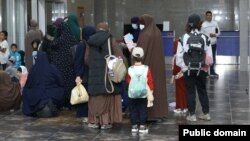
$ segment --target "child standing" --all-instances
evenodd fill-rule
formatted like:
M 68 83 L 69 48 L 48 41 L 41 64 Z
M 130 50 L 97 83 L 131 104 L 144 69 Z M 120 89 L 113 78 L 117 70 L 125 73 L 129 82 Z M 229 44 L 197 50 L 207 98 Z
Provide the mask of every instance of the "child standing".
M 7 41 L 8 33 L 7 31 L 1 31 L 0 34 L 0 66 L 2 66 L 2 69 L 5 70 L 7 66 L 7 62 L 9 53 L 9 46 Z
M 181 113 L 186 113 L 187 111 L 187 101 L 186 86 L 185 81 L 183 75 L 183 71 L 182 73 L 181 68 L 176 65 L 176 55 L 177 49 L 178 47 L 182 47 L 180 39 L 176 39 L 173 46 L 173 56 L 174 54 L 172 61 L 172 69 L 173 73 L 172 75 L 172 79 L 171 83 L 173 83 L 175 80 L 175 84 L 176 102 L 176 109 L 173 111 L 178 114 Z
M 31 45 L 33 49 L 32 53 L 33 65 L 35 64 L 35 61 L 37 57 L 37 52 L 41 41 L 39 40 L 41 39 L 36 39 L 32 41 Z
M 129 86 L 128 94 L 129 100 L 130 119 L 131 121 L 132 127 L 131 131 L 134 132 L 146 133 L 148 132 L 148 128 L 146 127 L 147 113 L 147 101 L 148 103 L 147 96 L 147 84 L 152 92 L 154 88 L 152 76 L 151 72 L 148 66 L 142 64 L 142 60 L 144 55 L 144 50 L 140 47 L 134 47 L 132 51 L 132 57 L 134 64 L 128 68 L 128 74 L 126 79 Z

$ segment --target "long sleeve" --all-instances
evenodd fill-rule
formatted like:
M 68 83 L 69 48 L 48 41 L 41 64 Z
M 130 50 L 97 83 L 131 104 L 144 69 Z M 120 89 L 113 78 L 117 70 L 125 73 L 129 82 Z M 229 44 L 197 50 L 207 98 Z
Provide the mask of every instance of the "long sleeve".
M 76 49 L 74 61 L 74 68 L 76 76 L 78 76 L 82 77 L 84 73 L 84 62 L 85 48 L 85 44 L 78 44 Z
M 129 84 L 131 80 L 131 78 L 129 74 L 126 75 L 126 80 L 127 84 Z
M 208 40 L 209 40 L 207 37 L 206 48 L 206 61 L 205 62 L 207 66 L 209 66 L 213 64 L 212 50 L 211 44 L 210 44 Z
M 147 73 L 148 82 L 147 82 L 150 89 L 152 92 L 154 89 L 154 87 L 152 74 L 150 68 L 148 68 L 148 75 Z
M 128 62 L 126 58 L 123 54 L 122 48 L 118 46 L 118 45 L 115 39 L 113 38 L 112 37 L 111 49 L 112 47 L 113 54 L 117 57 L 121 57 L 122 58 L 124 63 L 125 63 L 126 66 L 128 66 Z
M 184 50 L 182 45 L 180 44 L 182 43 L 178 43 L 177 51 L 176 56 L 176 65 L 179 66 L 184 72 L 184 68 L 186 68 L 186 66 L 183 59 Z

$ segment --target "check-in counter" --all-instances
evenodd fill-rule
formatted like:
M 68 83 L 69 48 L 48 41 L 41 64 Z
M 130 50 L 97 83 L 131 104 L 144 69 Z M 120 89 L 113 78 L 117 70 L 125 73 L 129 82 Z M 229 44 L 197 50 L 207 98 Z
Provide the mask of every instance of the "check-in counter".
M 173 44 L 175 37 L 174 31 L 163 31 L 162 34 L 163 41 L 164 51 L 165 56 L 168 57 L 173 56 Z
M 219 37 L 218 36 L 217 45 L 217 55 L 228 56 L 239 56 L 239 31 L 222 31 Z
M 221 31 L 221 33 L 219 37 L 217 39 L 217 49 L 216 64 L 238 64 L 239 62 L 239 31 Z M 166 59 L 167 64 L 171 63 L 168 58 L 171 58 L 173 55 L 173 43 L 175 39 L 175 36 L 174 31 L 163 31 L 162 34 L 164 49 L 164 53 L 167 60 Z

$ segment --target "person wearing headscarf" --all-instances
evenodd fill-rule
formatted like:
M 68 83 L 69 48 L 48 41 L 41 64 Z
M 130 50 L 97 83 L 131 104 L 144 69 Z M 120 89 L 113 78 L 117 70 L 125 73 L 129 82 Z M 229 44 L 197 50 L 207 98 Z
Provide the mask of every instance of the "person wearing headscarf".
M 138 39 L 140 31 L 140 26 L 139 17 L 137 16 L 135 16 L 131 18 L 131 23 L 132 29 L 133 29 L 131 33 L 133 36 L 133 42 L 136 43 Z
M 64 19 L 62 18 L 58 18 L 54 21 L 53 26 L 54 24 L 57 28 L 63 21 L 64 23 Z
M 17 69 L 13 61 L 9 60 L 8 59 L 7 64 L 8 66 L 5 70 L 6 73 L 10 76 L 12 81 L 18 82 L 19 80 L 18 81 L 19 78 L 17 74 Z
M 69 15 L 67 18 L 67 21 L 71 34 L 73 34 L 77 40 L 78 41 L 80 41 L 80 36 L 81 38 L 80 33 L 80 27 L 78 23 L 77 16 L 72 14 L 73 15 Z
M 51 116 L 55 116 L 57 111 L 54 111 L 54 110 L 51 104 L 53 104 L 53 106 L 60 107 L 64 101 L 64 86 L 62 77 L 61 73 L 54 65 L 50 64 L 49 63 L 48 58 L 46 53 L 44 52 L 39 51 L 37 55 L 37 57 L 36 64 L 30 69 L 28 77 L 25 85 L 23 89 L 22 100 L 23 98 L 23 105 L 22 110 L 25 115 L 30 116 L 39 116 L 39 112 L 43 111 L 45 107 L 49 105 L 51 106 L 49 110 L 52 114 Z
M 27 80 L 28 74 L 27 68 L 25 66 L 21 66 L 17 69 L 17 73 L 19 77 L 19 82 L 21 86 L 21 89 L 23 89 L 23 88 L 25 85 Z M 20 91 L 22 92 L 22 90 Z
M 29 30 L 26 35 L 25 38 L 25 64 L 28 70 L 32 67 L 33 62 L 31 61 L 33 60 L 32 57 L 32 53 L 33 49 L 31 45 L 31 42 L 36 39 L 40 39 L 41 40 L 43 36 L 43 34 L 41 30 L 37 28 L 39 27 L 38 26 L 37 21 L 36 21 L 32 19 L 30 22 Z
M 47 31 L 41 43 L 41 45 L 39 50 L 42 51 L 46 52 L 48 56 L 49 62 L 51 62 L 52 58 L 51 60 L 52 54 L 51 56 L 52 48 L 52 42 L 54 39 L 56 35 L 55 36 L 56 30 L 56 26 L 54 25 L 47 25 Z M 56 21 L 54 22 L 58 22 L 60 21 Z
M 11 77 L 5 72 L 1 70 L 0 71 L 0 111 L 17 110 L 20 108 L 21 100 L 20 88 L 20 84 L 17 82 L 15 82 L 11 81 Z
M 121 91 L 121 83 L 113 83 L 115 88 L 114 93 L 110 94 L 106 91 L 104 79 L 105 75 L 106 63 L 105 56 L 109 54 L 108 43 L 110 37 L 111 49 L 113 55 L 124 58 L 122 52 L 121 48 L 117 46 L 115 39 L 109 32 L 109 27 L 107 23 L 102 22 L 97 25 L 97 32 L 89 38 L 88 43 L 90 47 L 88 66 L 89 64 L 88 86 L 89 100 L 88 105 L 89 109 L 88 118 L 88 126 L 92 128 L 99 128 L 101 125 L 101 129 L 106 129 L 111 128 L 113 123 L 117 122 L 121 122 L 122 118 Z M 111 85 L 106 81 L 108 89 Z
M 89 51 L 89 47 L 87 43 L 88 40 L 91 35 L 95 34 L 96 30 L 95 31 L 95 27 L 91 26 L 86 26 L 82 28 L 83 39 L 77 46 L 75 54 L 74 62 L 74 66 L 76 77 L 75 82 L 81 82 L 88 91 L 88 85 L 87 81 L 88 73 L 88 66 L 86 62 L 87 61 L 86 57 L 88 57 Z M 78 104 L 76 113 L 77 117 L 81 118 L 82 122 L 84 123 L 88 122 L 88 103 L 84 103 L 82 104 Z
M 84 40 L 88 41 L 90 37 L 91 36 L 96 33 L 96 31 L 95 27 L 94 27 L 90 25 L 87 25 L 83 27 L 82 32 L 82 36 Z
M 165 63 L 165 59 L 163 47 L 163 40 L 161 34 L 161 32 L 156 25 L 152 16 L 147 14 L 143 14 L 145 15 L 140 16 L 140 24 L 145 25 L 144 29 L 140 31 L 140 35 L 137 42 L 137 46 L 139 46 L 143 48 L 144 52 L 144 57 L 142 63 L 148 65 L 152 70 L 153 81 L 155 85 L 154 94 L 154 106 L 148 109 L 148 120 L 161 120 L 167 116 L 168 110 L 167 94 L 166 85 L 166 80 Z
M 62 73 L 65 86 L 65 99 L 64 108 L 66 108 L 71 109 L 70 98 L 71 91 L 75 85 L 75 80 L 74 63 L 74 59 L 70 48 L 79 43 L 79 42 L 78 38 L 71 33 L 69 26 L 67 22 L 60 22 L 57 26 L 56 35 L 51 45 L 51 56 L 50 54 L 51 59 L 51 63 L 55 65 L 61 73 Z

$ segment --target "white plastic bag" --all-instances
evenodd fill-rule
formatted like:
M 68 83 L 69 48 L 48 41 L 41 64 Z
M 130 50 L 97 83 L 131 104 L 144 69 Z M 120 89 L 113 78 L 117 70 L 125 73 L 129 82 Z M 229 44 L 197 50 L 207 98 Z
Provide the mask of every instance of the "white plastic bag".
M 88 102 L 89 98 L 89 96 L 86 90 L 82 84 L 81 83 L 77 83 L 77 85 L 72 89 L 71 94 L 70 102 L 72 105 L 81 104 L 79 103 L 84 103 Z

